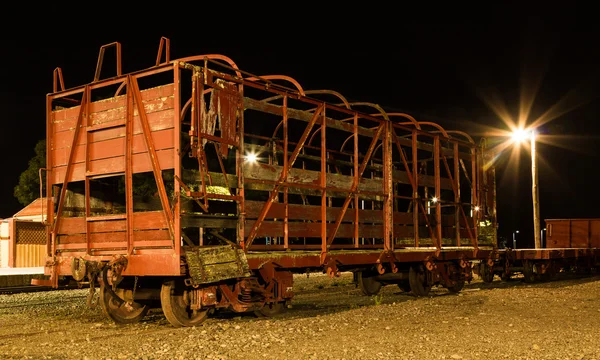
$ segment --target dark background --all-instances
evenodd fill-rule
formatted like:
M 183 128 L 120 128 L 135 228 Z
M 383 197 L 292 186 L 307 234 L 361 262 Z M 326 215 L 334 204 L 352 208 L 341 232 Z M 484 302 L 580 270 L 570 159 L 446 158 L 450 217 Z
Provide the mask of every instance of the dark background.
M 61 66 L 67 88 L 92 82 L 100 46 L 116 41 L 123 45 L 123 73 L 153 66 L 161 35 L 171 39 L 171 59 L 191 55 L 217 53 L 229 56 L 243 69 L 257 75 L 284 74 L 294 77 L 306 89 L 334 89 L 352 100 L 378 103 L 387 110 L 408 112 L 419 120 L 441 122 L 446 129 L 460 129 L 474 135 L 488 135 L 485 126 L 508 130 L 506 126 L 483 100 L 491 98 L 497 103 L 503 102 L 513 118 L 517 118 L 523 85 L 527 89 L 523 94 L 537 94 L 529 118 L 529 124 L 554 105 L 556 118 L 544 124 L 539 131 L 554 144 L 538 143 L 541 218 L 600 217 L 597 203 L 598 129 L 598 29 L 593 9 L 577 8 L 573 1 L 559 8 L 543 3 L 504 2 L 500 5 L 464 5 L 442 8 L 434 2 L 421 9 L 409 9 L 387 2 L 382 5 L 344 2 L 337 5 L 298 3 L 277 2 L 261 9 L 220 2 L 211 9 L 205 4 L 185 5 L 171 15 L 165 6 L 144 5 L 141 11 L 91 3 L 85 12 L 78 14 L 64 4 L 44 7 L 4 12 L 3 33 L 0 109 L 0 218 L 10 217 L 22 207 L 13 196 L 13 189 L 33 154 L 36 142 L 45 137 L 45 94 L 52 91 L 52 70 Z M 499 157 L 497 165 L 499 234 L 510 239 L 514 231 L 520 230 L 519 247 L 533 246 L 530 158 L 528 152 L 521 152 L 518 163 L 508 152 Z M 107 54 L 106 64 L 114 58 Z

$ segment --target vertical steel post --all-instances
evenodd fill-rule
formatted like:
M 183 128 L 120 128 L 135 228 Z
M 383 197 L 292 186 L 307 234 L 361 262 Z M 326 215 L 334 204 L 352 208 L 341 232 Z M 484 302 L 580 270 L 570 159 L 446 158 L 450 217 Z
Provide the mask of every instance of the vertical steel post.
M 288 97 L 286 94 L 283 98 L 283 148 L 283 167 L 287 169 L 288 163 L 288 117 L 287 113 Z M 289 186 L 285 185 L 283 190 L 284 192 L 283 197 L 284 195 L 284 249 L 289 249 L 289 214 L 288 191 L 288 187 Z M 287 182 L 287 178 L 283 180 Z
M 411 146 L 412 154 L 412 175 L 414 183 L 413 194 L 413 222 L 414 242 L 414 246 L 417 247 L 419 246 L 419 203 L 420 201 L 418 193 L 418 165 L 417 132 L 412 130 L 412 142 Z
M 441 205 L 441 185 L 440 156 L 440 140 L 439 136 L 434 136 L 434 166 L 435 188 L 434 193 L 437 200 L 435 204 L 435 235 L 437 242 L 438 249 L 442 247 L 442 228 Z
M 383 153 L 383 180 L 384 204 L 383 208 L 384 224 L 383 230 L 384 240 L 384 250 L 393 250 L 392 237 L 393 239 L 393 192 L 392 169 L 392 147 L 391 134 L 392 130 L 390 121 L 385 121 L 385 130 L 382 149 Z
M 353 127 L 353 138 L 354 142 L 353 157 L 353 174 L 354 176 L 353 183 L 359 183 L 359 166 L 358 143 L 358 114 L 354 112 Z M 354 247 L 357 248 L 359 247 L 359 200 L 358 193 L 354 191 Z
M 174 175 L 178 178 L 182 179 L 181 168 L 181 139 L 180 135 L 181 131 L 181 126 L 180 122 L 181 116 L 181 96 L 180 92 L 181 72 L 178 64 L 173 64 L 173 73 L 174 87 L 173 91 L 174 97 L 174 103 L 173 107 L 174 115 L 174 155 L 175 159 L 174 164 Z M 180 186 L 178 182 L 173 179 L 174 198 L 175 204 L 172 215 L 174 231 L 173 230 L 174 242 L 174 246 L 176 259 L 179 259 L 181 252 L 181 240 L 182 236 L 181 231 L 181 213 L 180 215 L 181 205 Z M 169 43 L 167 42 L 166 56 L 168 61 L 169 55 Z
M 324 259 L 324 256 L 327 252 L 327 191 L 327 170 L 326 125 L 326 108 L 323 104 L 322 118 L 320 132 L 321 130 L 321 149 L 320 154 L 321 158 L 320 175 L 321 197 L 321 259 Z
M 539 211 L 539 202 L 538 195 L 539 197 L 538 182 L 538 172 L 536 154 L 536 136 L 535 131 L 531 131 L 531 157 L 532 179 L 532 188 L 533 210 L 534 232 L 535 249 L 541 248 L 541 236 Z
M 462 206 L 460 192 L 460 180 L 459 157 L 459 149 L 458 142 L 453 142 L 453 158 L 454 170 L 455 192 L 455 228 L 456 242 L 456 246 L 461 246 L 461 233 L 460 231 L 461 227 L 460 222 L 460 218 L 461 212 L 460 211 Z
M 133 121 L 134 117 L 133 96 L 130 85 L 130 79 L 127 77 L 126 84 L 126 121 L 125 162 L 125 183 L 126 205 L 126 230 L 127 254 L 130 255 L 133 253 L 133 178 L 133 161 L 132 157 L 133 137 Z

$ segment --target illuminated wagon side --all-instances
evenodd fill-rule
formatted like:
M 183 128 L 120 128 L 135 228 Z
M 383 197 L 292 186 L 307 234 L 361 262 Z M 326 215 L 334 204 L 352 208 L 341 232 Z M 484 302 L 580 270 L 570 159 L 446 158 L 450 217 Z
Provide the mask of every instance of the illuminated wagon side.
M 164 314 L 175 327 L 199 324 L 213 309 L 224 308 L 268 315 L 279 312 L 293 296 L 292 273 L 322 270 L 335 277 L 341 271 L 355 271 L 355 279 L 365 294 L 376 294 L 384 283 L 424 296 L 436 283 L 458 292 L 471 277 L 471 261 L 491 258 L 495 255 L 496 231 L 493 169 L 484 171 L 483 149 L 464 133 L 447 131 L 433 123 L 419 122 L 407 114 L 389 113 L 372 103 L 350 103 L 339 93 L 328 90 L 304 90 L 295 80 L 283 75 L 254 76 L 240 70 L 235 63 L 223 55 L 203 55 L 170 61 L 168 39 L 162 38 L 154 67 L 125 75 L 121 74 L 120 43 L 102 46 L 93 83 L 65 90 L 60 69 L 55 69 L 55 91 L 47 96 L 47 187 L 51 192 L 48 208 L 48 261 L 45 268 L 55 286 L 64 277 L 100 286 L 100 302 L 107 315 L 117 322 L 135 322 L 160 301 Z M 117 77 L 99 79 L 104 51 L 111 46 L 117 50 Z

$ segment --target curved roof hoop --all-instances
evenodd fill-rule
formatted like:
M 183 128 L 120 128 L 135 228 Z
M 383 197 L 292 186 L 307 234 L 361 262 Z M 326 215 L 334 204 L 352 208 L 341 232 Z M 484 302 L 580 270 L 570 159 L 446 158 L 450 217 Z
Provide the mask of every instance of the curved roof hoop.
M 183 58 L 177 59 L 177 61 L 182 62 L 202 61 L 215 60 L 221 60 L 226 62 L 236 73 L 239 78 L 243 78 L 242 73 L 238 67 L 233 60 L 226 56 L 218 54 L 207 54 L 205 55 L 201 55 L 191 56 Z
M 293 78 L 289 76 L 283 75 L 264 75 L 262 76 L 255 76 L 246 78 L 245 80 L 253 81 L 260 80 L 274 80 L 282 80 L 287 81 L 294 85 L 300 95 L 305 96 L 305 93 L 301 85 Z M 278 96 L 261 100 L 268 102 L 269 100 L 267 99 L 277 98 L 281 98 L 284 96 L 279 95 Z

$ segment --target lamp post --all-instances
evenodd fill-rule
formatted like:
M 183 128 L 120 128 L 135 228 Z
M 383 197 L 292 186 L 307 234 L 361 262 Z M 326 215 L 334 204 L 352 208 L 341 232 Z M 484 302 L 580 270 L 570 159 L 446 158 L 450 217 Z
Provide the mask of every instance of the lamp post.
M 526 131 L 519 129 L 513 133 L 513 139 L 520 142 L 527 138 L 530 138 L 531 144 L 531 160 L 532 182 L 532 193 L 533 211 L 534 233 L 534 241 L 536 249 L 541 248 L 541 229 L 539 217 L 539 205 L 538 172 L 536 154 L 536 134 L 534 130 Z
M 540 243 L 541 247 L 545 248 L 546 246 L 546 239 L 545 234 L 546 228 L 543 228 L 540 232 L 540 238 L 541 242 Z
M 519 230 L 515 230 L 517 231 L 513 232 L 513 249 L 516 249 L 516 234 L 520 233 L 519 232 Z
M 539 205 L 538 174 L 536 156 L 536 136 L 535 131 L 532 130 L 530 135 L 531 139 L 531 150 L 532 184 L 533 213 L 534 228 L 535 240 L 535 249 L 541 248 L 541 233 L 539 213 Z

